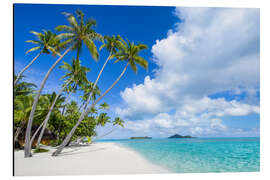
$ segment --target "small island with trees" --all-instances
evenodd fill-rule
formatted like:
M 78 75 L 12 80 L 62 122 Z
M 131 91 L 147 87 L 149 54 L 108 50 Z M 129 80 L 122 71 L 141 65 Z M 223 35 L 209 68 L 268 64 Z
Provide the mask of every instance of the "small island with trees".
M 152 137 L 145 136 L 143 137 L 130 137 L 130 139 L 152 139 Z
M 173 135 L 167 138 L 170 138 L 168 139 L 175 138 L 196 138 L 189 135 L 183 136 L 178 134 L 174 134 L 176 135 Z

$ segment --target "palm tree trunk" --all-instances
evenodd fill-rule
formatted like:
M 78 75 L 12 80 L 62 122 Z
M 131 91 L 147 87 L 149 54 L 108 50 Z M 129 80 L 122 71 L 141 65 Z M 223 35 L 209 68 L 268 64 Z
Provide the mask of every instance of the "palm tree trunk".
M 34 116 L 35 111 L 38 103 L 39 98 L 46 82 L 49 76 L 52 71 L 56 66 L 63 58 L 72 48 L 73 47 L 70 47 L 61 55 L 51 67 L 45 76 L 41 84 L 40 88 L 35 97 L 31 112 L 29 118 L 26 131 L 25 140 L 24 153 L 24 157 L 31 157 L 31 147 L 30 140 L 32 124 Z
M 121 78 L 124 74 L 129 64 L 128 62 L 126 66 L 115 82 L 106 90 L 104 94 L 97 99 L 87 110 L 85 108 L 84 110 L 76 124 L 72 129 L 70 132 L 61 144 L 57 149 L 52 155 L 53 156 L 57 156 L 59 154 L 69 141 L 74 133 L 76 129 L 79 125 L 81 122 L 85 117 L 98 102 L 113 88 Z
M 34 62 L 41 54 L 42 53 L 42 49 L 31 62 L 26 66 L 24 68 L 21 72 L 18 73 L 17 78 L 14 82 L 14 86 L 20 78 L 23 72 L 27 70 Z
M 14 144 L 18 141 L 18 137 L 21 132 L 22 128 L 20 127 L 19 126 L 16 130 L 14 138 Z
M 66 87 L 72 80 L 71 78 L 64 86 L 59 93 L 58 93 L 53 102 L 45 119 L 43 122 L 44 122 L 44 126 L 43 124 L 42 129 L 39 135 L 37 143 L 37 147 L 35 148 L 39 148 L 40 143 L 44 133 L 46 127 L 48 122 L 53 109 L 54 109 L 55 104 L 57 100 L 62 93 Z
M 16 142 L 18 142 L 18 138 L 25 125 L 25 121 L 21 121 L 17 129 L 16 130 L 14 137 L 14 144 L 15 146 Z

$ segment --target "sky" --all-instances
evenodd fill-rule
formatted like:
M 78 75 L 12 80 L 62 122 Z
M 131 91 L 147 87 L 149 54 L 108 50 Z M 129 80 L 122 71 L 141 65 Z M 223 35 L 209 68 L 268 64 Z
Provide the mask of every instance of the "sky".
M 217 8 L 200 8 L 124 6 L 58 5 L 37 5 L 15 4 L 14 9 L 14 67 L 16 74 L 36 55 L 36 51 L 25 55 L 25 53 L 32 45 L 24 41 L 35 38 L 28 32 L 32 30 L 39 31 L 43 29 L 52 30 L 58 25 L 68 24 L 62 12 L 68 12 L 73 13 L 78 9 L 82 10 L 87 17 L 96 19 L 97 25 L 94 30 L 103 35 L 119 35 L 137 43 L 145 43 L 149 49 L 140 54 L 150 63 L 147 71 L 139 67 L 137 75 L 129 68 L 122 79 L 104 99 L 110 106 L 109 116 L 113 117 L 120 116 L 125 122 L 124 128 L 117 128 L 108 126 L 97 129 L 99 137 L 113 129 L 113 132 L 103 138 L 109 139 L 120 138 L 128 138 L 132 136 L 150 136 L 156 138 L 168 137 L 173 134 L 190 135 L 198 137 L 248 137 L 260 135 L 260 19 L 259 9 Z M 25 80 L 33 82 L 39 85 L 46 72 L 56 59 L 49 55 L 42 55 L 25 74 Z M 111 85 L 121 72 L 125 64 L 110 62 L 104 71 L 98 85 L 103 93 Z M 109 53 L 104 50 L 100 51 L 100 58 L 98 63 L 93 60 L 85 47 L 81 57 L 82 64 L 90 68 L 88 78 L 93 82 Z M 50 76 L 43 92 L 59 91 L 62 81 L 58 80 L 66 72 L 57 67 Z M 76 52 L 72 52 L 65 57 L 63 61 L 69 62 Z M 71 98 L 79 102 L 80 91 Z M 98 42 L 96 43 L 98 47 L 102 44 Z

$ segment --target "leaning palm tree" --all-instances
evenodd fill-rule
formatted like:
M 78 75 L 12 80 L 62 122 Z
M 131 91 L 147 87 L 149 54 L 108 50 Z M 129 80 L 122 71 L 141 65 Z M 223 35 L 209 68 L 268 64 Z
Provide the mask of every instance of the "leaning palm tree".
M 38 54 L 35 56 L 33 60 L 18 73 L 18 75 L 15 80 L 14 83 L 15 84 L 17 83 L 21 76 L 37 59 L 41 54 L 48 54 L 52 53 L 55 57 L 55 55 L 59 55 L 60 57 L 59 50 L 59 40 L 53 32 L 49 31 L 43 30 L 43 34 L 42 32 L 39 32 L 31 31 L 32 35 L 33 33 L 37 38 L 39 40 L 27 40 L 26 42 L 32 43 L 36 45 L 36 46 L 28 50 L 26 53 L 27 55 L 30 51 L 31 52 L 39 50 Z
M 31 149 L 30 140 L 33 117 L 35 111 L 38 103 L 38 100 L 48 78 L 52 71 L 56 66 L 63 58 L 67 53 L 73 50 L 77 50 L 77 60 L 82 50 L 82 44 L 85 44 L 89 50 L 94 60 L 98 60 L 98 52 L 93 40 L 102 40 L 102 36 L 97 33 L 93 30 L 93 26 L 96 24 L 95 20 L 88 20 L 84 23 L 84 14 L 78 10 L 77 12 L 79 23 L 76 19 L 72 14 L 68 13 L 64 13 L 67 17 L 70 26 L 64 25 L 57 26 L 55 30 L 62 31 L 67 31 L 58 35 L 57 34 L 57 38 L 65 41 L 60 43 L 59 47 L 68 47 L 65 51 L 55 62 L 51 67 L 45 76 L 37 93 L 35 97 L 32 109 L 27 126 L 25 141 L 24 154 L 25 157 L 31 157 Z
M 147 49 L 147 45 L 141 44 L 135 45 L 132 41 L 132 44 L 130 41 L 126 42 L 123 39 L 121 40 L 123 44 L 121 47 L 111 58 L 116 57 L 117 59 L 115 62 L 125 61 L 127 63 L 125 67 L 122 72 L 116 80 L 99 98 L 94 102 L 92 104 L 89 108 L 84 110 L 76 124 L 58 148 L 52 155 L 57 156 L 62 150 L 70 140 L 76 129 L 87 114 L 91 113 L 90 112 L 101 99 L 114 87 L 124 74 L 128 66 L 130 65 L 132 69 L 135 73 L 137 72 L 137 68 L 136 64 L 138 64 L 144 68 L 147 69 L 148 67 L 148 63 L 145 59 L 140 56 L 139 55 L 140 51 L 144 49 Z

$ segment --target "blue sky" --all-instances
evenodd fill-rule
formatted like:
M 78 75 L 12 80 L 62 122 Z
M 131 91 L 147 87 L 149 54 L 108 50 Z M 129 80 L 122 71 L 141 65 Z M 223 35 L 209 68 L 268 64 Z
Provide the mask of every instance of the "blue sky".
M 175 133 L 206 137 L 213 136 L 259 136 L 260 117 L 259 108 L 260 83 L 259 68 L 259 9 L 200 8 L 151 7 L 129 6 L 84 6 L 62 5 L 34 5 L 16 4 L 14 10 L 14 40 L 15 73 L 20 70 L 34 57 L 36 53 L 24 54 L 32 45 L 24 42 L 34 37 L 28 32 L 32 30 L 39 31 L 43 29 L 53 29 L 58 25 L 67 23 L 66 18 L 60 13 L 65 12 L 73 13 L 78 9 L 82 10 L 87 17 L 96 19 L 97 23 L 95 30 L 103 35 L 119 34 L 137 43 L 145 43 L 150 48 L 141 54 L 149 63 L 149 68 L 147 72 L 140 67 L 136 75 L 129 69 L 117 85 L 104 99 L 112 107 L 109 113 L 112 117 L 119 116 L 126 120 L 125 128 L 119 128 L 105 138 L 127 138 L 131 136 L 146 135 L 156 137 L 165 137 Z M 25 75 L 27 80 L 34 82 L 39 85 L 43 77 L 56 58 L 43 54 Z M 106 68 L 98 85 L 102 91 L 109 87 L 121 72 L 125 64 L 116 64 L 110 63 Z M 83 65 L 90 67 L 91 71 L 88 75 L 88 79 L 94 81 L 108 53 L 102 49 L 100 53 L 100 61 L 97 63 L 92 60 L 85 48 L 81 57 Z M 44 92 L 58 91 L 61 81 L 58 80 L 65 72 L 56 67 L 48 80 Z M 98 133 L 102 135 L 112 128 L 108 126 L 104 128 L 98 128 Z M 74 53 L 70 53 L 63 60 L 69 62 Z M 77 100 L 80 92 L 72 98 Z

